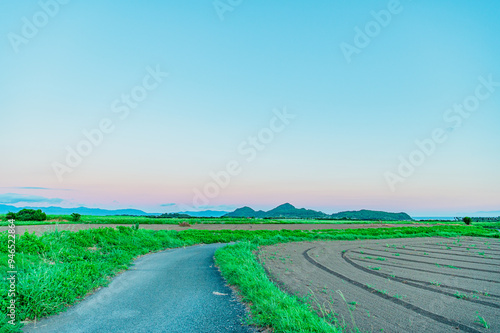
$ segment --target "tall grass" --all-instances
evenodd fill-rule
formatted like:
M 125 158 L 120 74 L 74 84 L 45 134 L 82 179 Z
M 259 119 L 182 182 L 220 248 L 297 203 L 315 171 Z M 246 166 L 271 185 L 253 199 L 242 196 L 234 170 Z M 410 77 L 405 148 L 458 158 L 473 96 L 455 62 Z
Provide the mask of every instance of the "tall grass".
M 279 289 L 270 281 L 264 269 L 257 261 L 253 253 L 258 247 L 261 242 L 256 241 L 252 242 L 247 241 L 216 250 L 216 261 L 229 284 L 237 286 L 239 289 L 244 301 L 250 304 L 252 317 L 248 319 L 250 323 L 263 327 L 272 327 L 275 332 L 341 332 L 341 329 L 328 323 L 313 313 L 311 307 L 294 296 L 290 296 Z M 282 241 L 281 237 L 273 241 L 278 242 Z

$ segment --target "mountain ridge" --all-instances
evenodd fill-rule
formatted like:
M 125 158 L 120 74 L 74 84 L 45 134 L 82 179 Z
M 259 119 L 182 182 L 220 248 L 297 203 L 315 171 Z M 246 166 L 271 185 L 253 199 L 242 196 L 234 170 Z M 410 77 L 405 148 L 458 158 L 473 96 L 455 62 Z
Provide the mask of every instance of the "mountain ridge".
M 73 213 L 77 213 L 83 215 L 103 216 L 116 215 L 145 216 L 159 216 L 163 213 L 148 213 L 138 209 L 119 209 L 113 210 L 107 209 L 82 207 L 70 208 L 66 208 L 54 206 L 44 207 L 33 207 L 29 206 L 21 207 L 17 207 L 10 205 L 0 204 L 0 214 L 5 214 L 9 212 L 17 212 L 23 209 L 40 209 L 47 214 L 52 215 L 69 215 Z M 172 213 L 170 214 L 184 214 L 189 215 L 192 217 L 219 217 L 229 212 L 223 211 L 217 211 L 207 210 L 205 211 L 199 211 Z
M 403 221 L 409 221 L 414 220 L 406 213 L 402 212 L 396 213 L 363 209 L 358 211 L 347 211 L 335 213 L 330 215 L 320 211 L 302 208 L 297 208 L 289 203 L 286 203 L 268 211 L 257 211 L 247 206 L 239 208 L 234 211 L 224 215 L 224 217 L 257 218 L 300 218 L 323 219 L 344 219 L 367 220 Z

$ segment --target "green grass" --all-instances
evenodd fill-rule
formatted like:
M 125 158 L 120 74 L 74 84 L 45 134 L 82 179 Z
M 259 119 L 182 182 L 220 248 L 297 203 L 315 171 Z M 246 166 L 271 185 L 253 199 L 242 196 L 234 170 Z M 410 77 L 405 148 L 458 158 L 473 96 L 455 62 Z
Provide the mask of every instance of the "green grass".
M 301 328 L 295 332 L 304 331 L 302 327 L 310 327 L 312 332 L 326 329 L 337 330 L 309 315 L 309 307 L 282 293 L 277 289 L 269 290 L 271 282 L 265 276 L 262 266 L 257 263 L 252 251 L 261 245 L 306 240 L 351 240 L 377 238 L 392 238 L 433 236 L 454 237 L 459 235 L 470 236 L 500 237 L 497 231 L 474 227 L 442 226 L 428 227 L 300 231 L 302 230 L 260 231 L 232 231 L 228 230 L 214 231 L 189 230 L 179 231 L 157 231 L 125 227 L 82 230 L 77 232 L 66 231 L 45 233 L 39 236 L 27 233 L 16 236 L 16 269 L 18 273 L 17 290 L 17 320 L 34 319 L 58 313 L 77 302 L 96 289 L 107 284 L 113 276 L 129 267 L 135 257 L 164 249 L 203 243 L 207 244 L 219 242 L 224 243 L 242 241 L 236 245 L 217 251 L 217 261 L 226 279 L 239 287 L 246 301 L 251 303 L 253 322 L 284 329 L 291 327 Z M 6 310 L 8 305 L 7 290 L 7 232 L 0 232 L 0 280 L 0 331 L 17 331 L 7 323 Z M 233 252 L 224 257 L 225 251 Z M 266 291 L 265 297 L 259 290 Z M 258 290 L 252 291 L 258 285 Z M 286 303 L 288 307 L 281 306 Z
M 263 327 L 270 326 L 274 328 L 274 332 L 340 332 L 341 330 L 323 320 L 313 313 L 311 306 L 300 301 L 296 296 L 292 296 L 282 292 L 270 281 L 264 269 L 257 261 L 253 253 L 262 242 L 256 241 L 254 242 L 244 242 L 225 247 L 223 251 L 217 249 L 216 256 L 216 261 L 229 284 L 238 286 L 240 292 L 243 296 L 243 301 L 250 303 L 252 315 L 250 323 Z

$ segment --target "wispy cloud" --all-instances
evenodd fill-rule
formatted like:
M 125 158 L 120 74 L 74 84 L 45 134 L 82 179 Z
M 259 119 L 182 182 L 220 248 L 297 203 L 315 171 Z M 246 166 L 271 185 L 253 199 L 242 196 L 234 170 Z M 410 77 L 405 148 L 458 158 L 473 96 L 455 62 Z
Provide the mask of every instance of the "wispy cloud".
M 20 194 L 14 193 L 7 193 L 3 194 L 0 194 L 0 203 L 3 204 L 27 203 L 40 203 L 57 204 L 61 203 L 64 199 L 56 198 L 48 198 L 40 196 Z
M 26 187 L 0 187 L 1 188 L 10 189 L 14 189 L 31 190 L 54 190 L 67 191 L 71 191 L 71 189 L 50 188 L 42 187 L 32 187 L 28 186 Z
M 166 204 L 162 204 L 159 206 L 164 207 L 169 207 L 174 206 L 177 204 L 175 203 L 168 203 Z

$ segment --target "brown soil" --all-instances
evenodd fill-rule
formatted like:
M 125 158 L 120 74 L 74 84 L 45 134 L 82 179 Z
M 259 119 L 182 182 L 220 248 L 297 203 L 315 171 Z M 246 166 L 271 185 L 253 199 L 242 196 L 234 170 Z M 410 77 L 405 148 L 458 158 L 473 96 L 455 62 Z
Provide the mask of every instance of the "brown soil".
M 314 230 L 337 229 L 381 228 L 392 227 L 410 227 L 433 226 L 426 224 L 337 224 L 196 224 L 189 226 L 182 226 L 175 224 L 142 224 L 138 227 L 142 229 L 161 230 L 177 230 L 177 231 L 190 229 L 195 230 L 284 230 Z M 75 231 L 98 228 L 111 227 L 115 228 L 118 226 L 132 227 L 132 224 L 58 224 L 56 229 L 60 231 L 66 230 Z M 16 234 L 22 234 L 26 231 L 33 233 L 40 234 L 49 231 L 55 230 L 56 225 L 29 225 L 25 226 L 16 226 Z M 9 227 L 0 227 L 0 232 L 7 230 Z
M 362 332 L 463 332 L 500 332 L 500 243 L 498 239 L 462 237 L 458 243 L 457 239 L 439 238 L 387 239 L 373 240 L 288 243 L 262 247 L 258 255 L 271 278 L 284 290 L 300 297 L 309 297 L 309 302 L 317 309 L 319 314 L 345 327 L 347 332 L 354 331 L 356 327 Z M 479 316 L 485 319 L 490 329 L 481 324 Z

